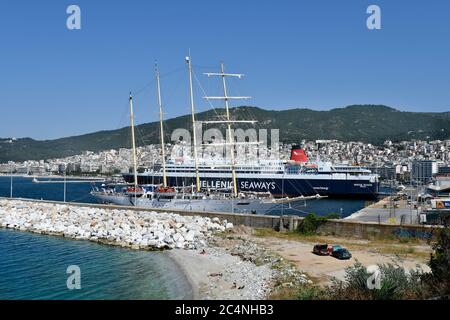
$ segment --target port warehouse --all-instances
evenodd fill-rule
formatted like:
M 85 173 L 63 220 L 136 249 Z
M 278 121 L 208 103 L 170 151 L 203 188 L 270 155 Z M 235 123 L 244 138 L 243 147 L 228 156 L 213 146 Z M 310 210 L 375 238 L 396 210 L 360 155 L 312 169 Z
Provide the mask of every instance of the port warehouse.
M 319 234 L 363 239 L 382 239 L 405 238 L 414 238 L 426 240 L 434 238 L 437 232 L 443 226 L 421 225 L 398 225 L 382 223 L 362 222 L 348 221 L 336 219 L 331 219 L 323 222 L 319 227 L 317 231 Z M 279 231 L 291 231 L 296 230 L 304 218 L 291 215 L 279 216 L 248 214 L 218 213 L 220 212 L 197 212 L 177 210 L 169 210 L 180 215 L 195 216 L 202 216 L 212 218 L 216 217 L 222 220 L 226 220 L 234 225 L 243 225 L 255 228 L 270 228 Z M 142 211 L 152 211 L 167 212 L 167 209 L 129 207 L 123 206 L 97 204 L 71 203 L 56 201 L 40 200 L 16 198 L 6 198 L 0 197 L 0 199 L 28 201 L 38 203 L 44 203 L 94 208 Z

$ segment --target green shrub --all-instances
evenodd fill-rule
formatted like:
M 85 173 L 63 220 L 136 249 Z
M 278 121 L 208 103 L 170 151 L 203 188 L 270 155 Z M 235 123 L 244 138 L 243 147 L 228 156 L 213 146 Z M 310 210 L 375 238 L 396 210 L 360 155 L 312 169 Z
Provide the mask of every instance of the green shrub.
M 324 294 L 321 288 L 317 286 L 310 285 L 306 285 L 301 287 L 300 287 L 296 294 L 295 298 L 298 300 L 316 300 L 321 299 Z
M 406 299 L 419 299 L 424 297 L 425 293 L 425 289 L 421 281 L 422 271 L 421 269 L 412 270 L 408 273 L 405 269 L 395 265 L 387 264 L 378 265 L 382 276 L 379 289 L 370 289 L 367 285 L 367 280 L 371 275 L 361 263 L 357 262 L 353 266 L 346 268 L 345 281 L 334 280 L 332 285 L 328 288 L 331 299 L 360 300 L 383 300 Z
M 299 225 L 297 231 L 302 234 L 308 235 L 312 235 L 316 233 L 318 228 L 325 222 L 330 219 L 338 219 L 340 216 L 337 214 L 331 214 L 324 216 L 319 216 L 313 213 L 310 213 L 306 215 L 306 216 Z

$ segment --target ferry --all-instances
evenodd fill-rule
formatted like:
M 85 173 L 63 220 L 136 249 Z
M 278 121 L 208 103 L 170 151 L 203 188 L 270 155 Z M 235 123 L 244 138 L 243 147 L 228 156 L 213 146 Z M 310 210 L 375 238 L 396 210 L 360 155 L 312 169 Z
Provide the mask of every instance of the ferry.
M 363 166 L 351 165 L 339 165 L 328 162 L 310 162 L 305 151 L 298 145 L 294 145 L 291 150 L 291 155 L 289 161 L 277 160 L 259 160 L 253 163 L 238 164 L 234 166 L 236 173 L 236 179 L 239 190 L 249 192 L 269 192 L 276 197 L 292 197 L 317 195 L 330 197 L 376 198 L 379 193 L 379 176 Z M 202 160 L 198 166 L 201 189 L 231 189 L 233 184 L 232 173 L 232 165 L 223 163 L 217 163 L 207 160 Z M 196 171 L 194 162 L 189 159 L 177 159 L 170 159 L 165 165 L 168 184 L 181 187 L 195 184 Z M 160 165 L 156 165 L 137 174 L 138 185 L 162 183 L 163 172 Z M 127 183 L 134 183 L 134 174 L 124 173 L 123 177 Z

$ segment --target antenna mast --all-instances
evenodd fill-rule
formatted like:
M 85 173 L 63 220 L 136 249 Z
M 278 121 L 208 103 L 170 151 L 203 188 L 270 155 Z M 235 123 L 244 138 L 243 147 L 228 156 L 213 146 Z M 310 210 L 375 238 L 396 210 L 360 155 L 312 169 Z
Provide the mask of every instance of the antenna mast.
M 193 94 L 192 75 L 192 66 L 191 59 L 190 55 L 186 57 L 186 61 L 188 65 L 189 73 L 189 79 L 190 99 L 191 107 L 193 136 L 194 152 L 195 169 L 196 175 L 196 191 L 200 193 L 200 185 L 199 170 L 198 166 L 197 145 L 196 136 L 195 115 L 195 110 Z
M 166 188 L 167 186 L 167 182 L 165 156 L 164 131 L 163 133 L 163 119 L 162 102 L 161 98 L 160 79 L 160 74 L 158 68 L 157 63 L 155 63 L 155 67 L 157 84 L 157 94 L 159 109 L 160 131 L 160 136 L 162 153 L 162 157 L 163 179 L 163 187 Z

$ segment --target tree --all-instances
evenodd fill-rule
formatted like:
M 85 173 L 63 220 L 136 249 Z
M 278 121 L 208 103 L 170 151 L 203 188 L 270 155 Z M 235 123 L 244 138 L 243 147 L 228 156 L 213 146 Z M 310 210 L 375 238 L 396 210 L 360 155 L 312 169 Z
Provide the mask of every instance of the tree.
M 434 251 L 431 255 L 429 263 L 429 266 L 431 270 L 431 275 L 426 276 L 426 280 L 429 284 L 433 293 L 438 295 L 441 297 L 450 296 L 450 227 L 445 227 L 439 232 L 436 240 L 432 247 Z

